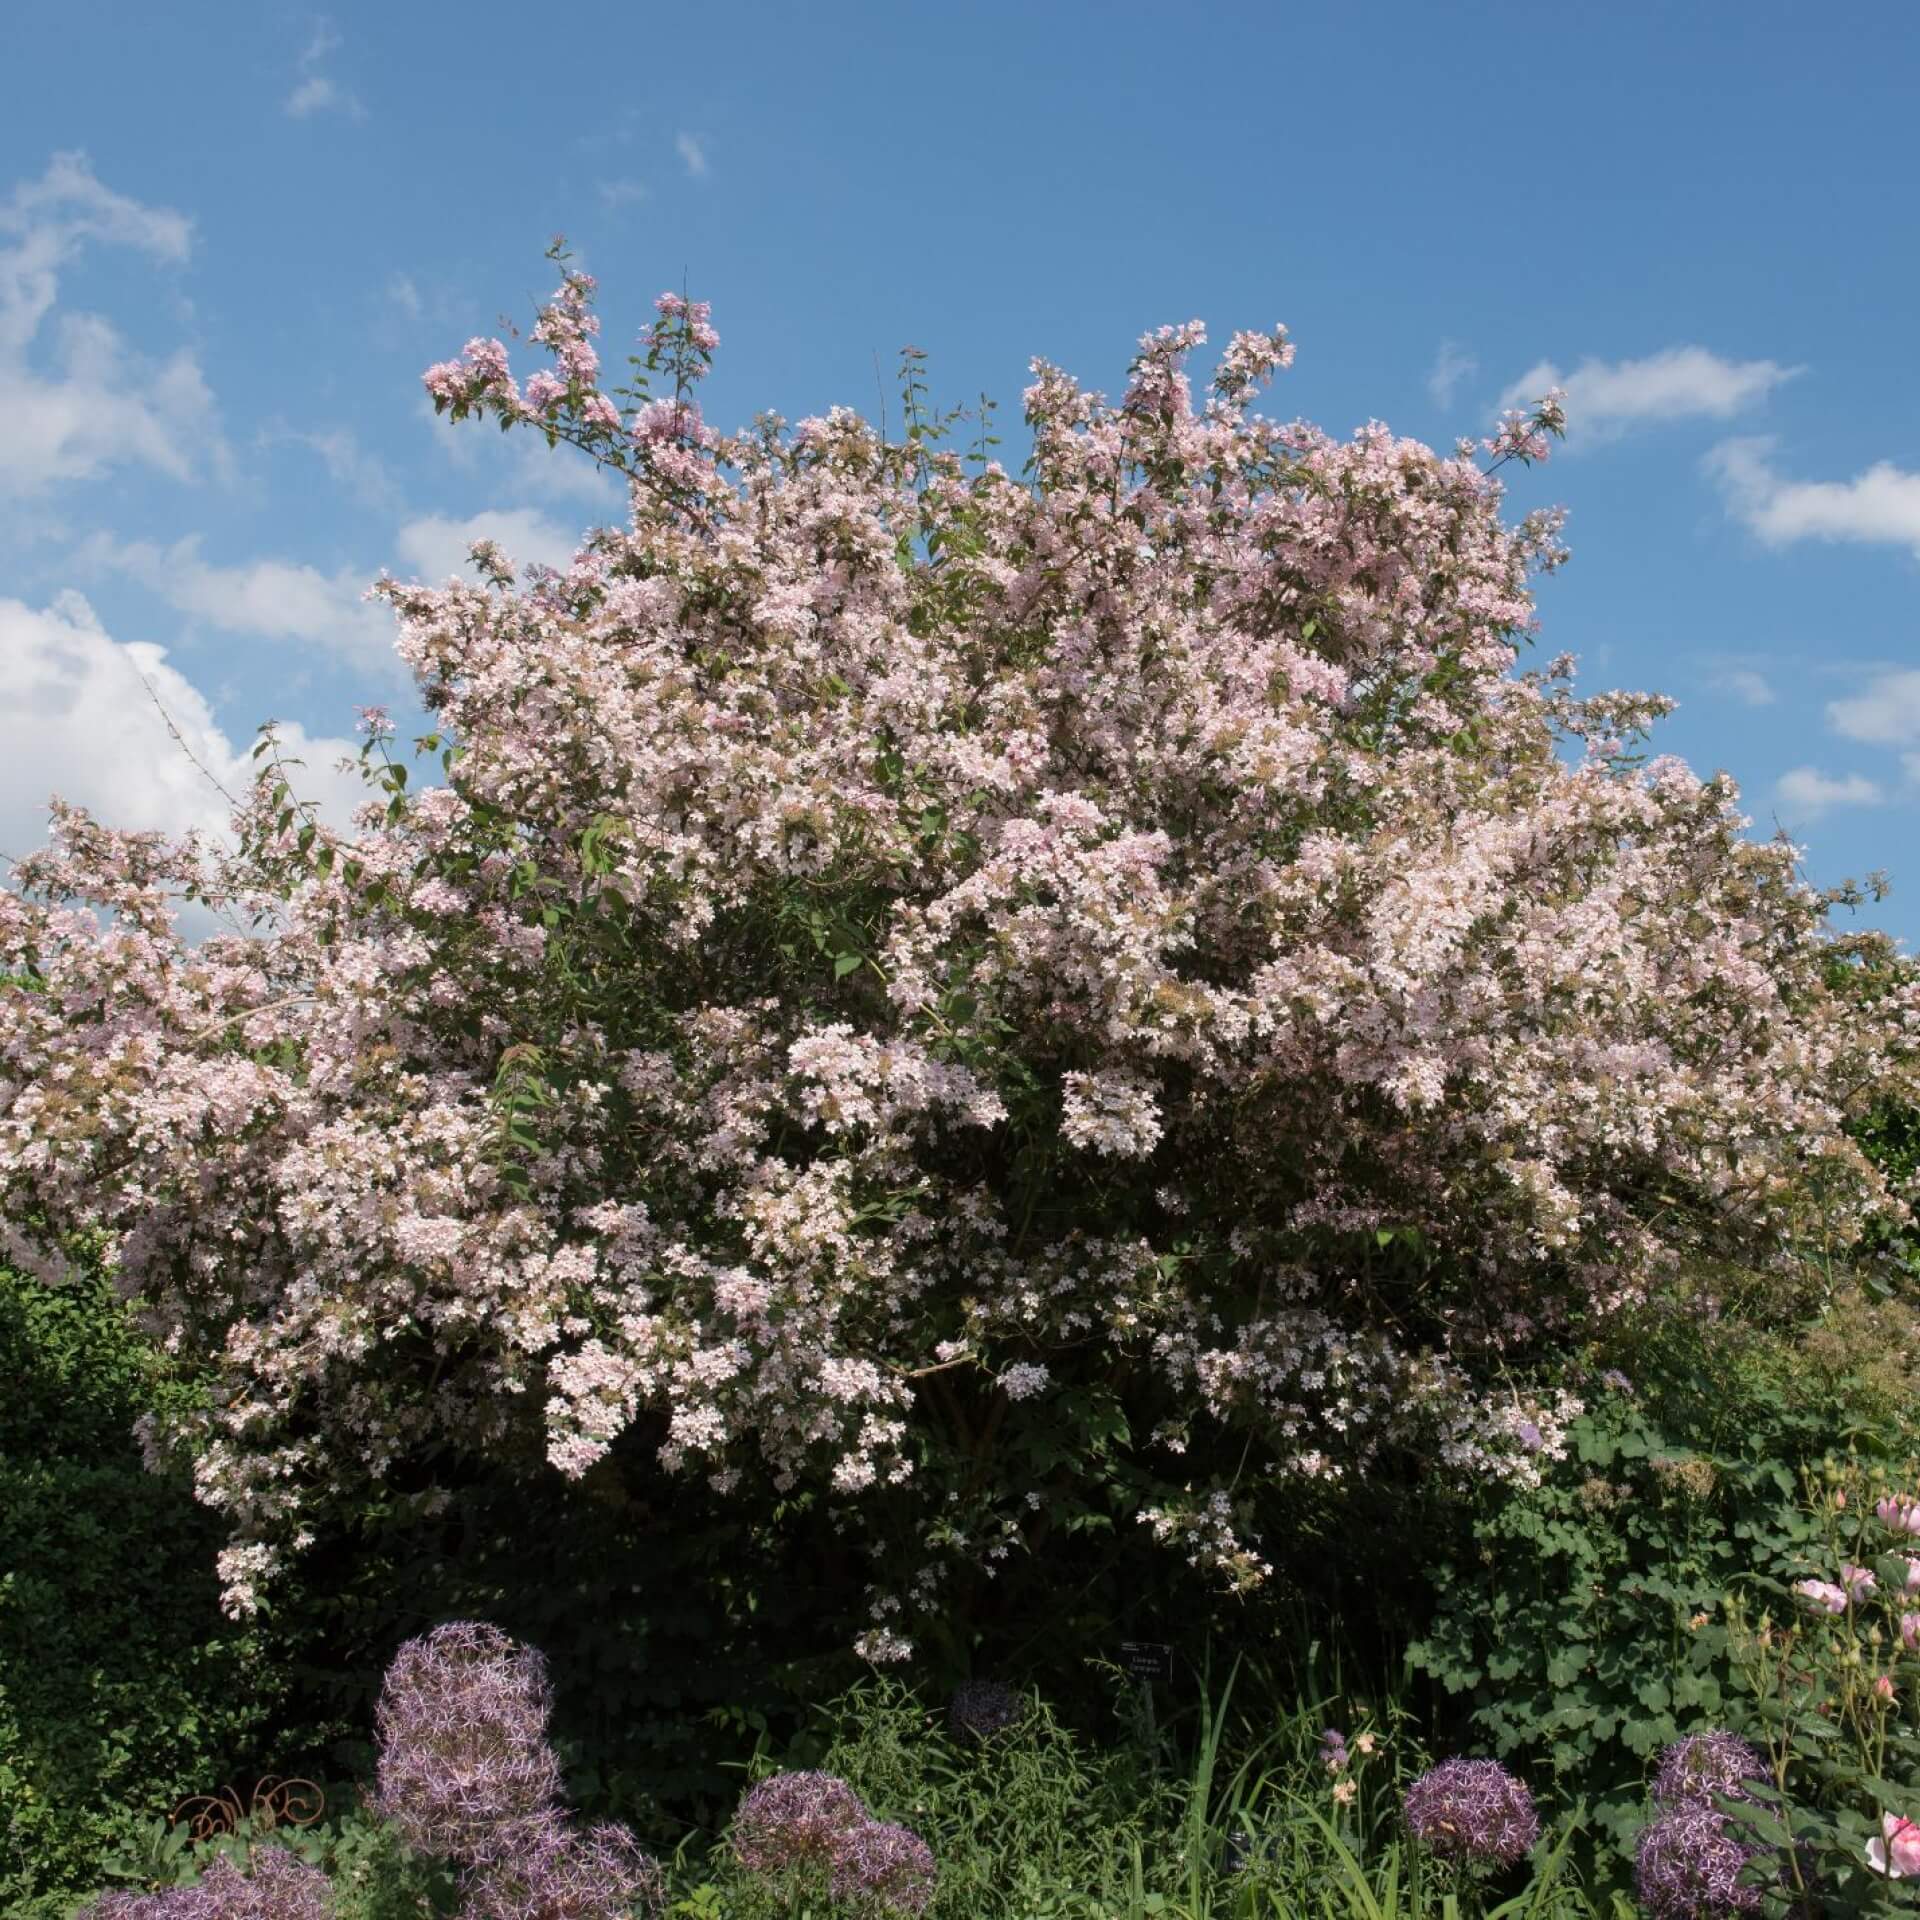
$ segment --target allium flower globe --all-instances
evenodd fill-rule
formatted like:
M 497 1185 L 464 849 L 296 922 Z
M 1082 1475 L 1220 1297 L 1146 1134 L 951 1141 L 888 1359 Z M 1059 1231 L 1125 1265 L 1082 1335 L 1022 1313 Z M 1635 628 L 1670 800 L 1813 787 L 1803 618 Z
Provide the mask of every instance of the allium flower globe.
M 1528 1853 L 1540 1835 L 1539 1819 L 1529 1789 L 1496 1761 L 1455 1758 L 1442 1762 L 1419 1777 L 1405 1792 L 1404 1810 L 1409 1829 L 1433 1854 L 1455 1861 L 1507 1866 Z
M 609 1824 L 574 1831 L 554 1822 L 479 1867 L 464 1883 L 461 1920 L 630 1920 L 631 1915 L 656 1913 L 665 1903 L 666 1886 L 663 1871 L 625 1827 Z
M 1635 1887 L 1647 1920 L 1713 1920 L 1758 1910 L 1764 1889 L 1746 1870 L 1765 1851 L 1740 1836 L 1724 1814 L 1709 1806 L 1693 1802 L 1660 1814 L 1642 1829 L 1636 1848 Z
M 1653 1798 L 1664 1809 L 1715 1804 L 1715 1797 L 1748 1798 L 1746 1790 L 1751 1784 L 1768 1782 L 1769 1774 L 1759 1754 L 1750 1744 L 1728 1731 L 1716 1730 L 1686 1737 L 1664 1749 L 1653 1786 Z
M 529 1843 L 554 1824 L 562 1787 L 558 1760 L 547 1739 L 551 1692 L 544 1656 L 487 1624 L 455 1621 L 403 1645 L 388 1669 L 376 1713 L 378 1744 L 375 1805 L 412 1846 L 460 1862 L 483 1859 Z
M 775 1873 L 790 1869 L 831 1865 L 840 1838 L 871 1819 L 865 1804 L 848 1784 L 836 1776 L 816 1771 L 793 1771 L 773 1775 L 753 1785 L 736 1810 L 731 1832 L 733 1850 L 743 1865 L 756 1872 Z
M 832 1898 L 862 1907 L 916 1915 L 926 1907 L 935 1890 L 937 1871 L 933 1853 L 920 1837 L 897 1823 L 862 1821 L 840 1835 L 834 1845 L 829 1883 Z
M 255 1847 L 243 1868 L 225 1855 L 215 1855 L 195 1883 L 147 1893 L 110 1892 L 82 1910 L 75 1920 L 333 1920 L 335 1905 L 332 1886 L 324 1873 L 277 1844 Z

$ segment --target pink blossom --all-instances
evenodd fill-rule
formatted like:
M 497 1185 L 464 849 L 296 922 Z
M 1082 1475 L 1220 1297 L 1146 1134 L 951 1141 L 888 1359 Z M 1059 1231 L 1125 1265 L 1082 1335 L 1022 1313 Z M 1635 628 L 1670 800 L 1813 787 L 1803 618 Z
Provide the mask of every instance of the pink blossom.
M 1882 1835 L 1868 1843 L 1865 1851 L 1868 1862 L 1878 1872 L 1889 1878 L 1902 1878 L 1920 1872 L 1920 1824 L 1891 1813 L 1883 1813 Z

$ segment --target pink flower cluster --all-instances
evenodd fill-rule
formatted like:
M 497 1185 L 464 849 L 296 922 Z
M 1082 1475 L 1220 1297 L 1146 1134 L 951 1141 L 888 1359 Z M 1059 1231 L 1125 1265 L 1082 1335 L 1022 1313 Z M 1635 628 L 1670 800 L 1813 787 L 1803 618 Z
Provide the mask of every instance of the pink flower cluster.
M 1509 1384 L 1572 1326 L 1643 1298 L 1699 1256 L 1773 1269 L 1899 1209 L 1845 1128 L 1874 1099 L 1913 1096 L 1920 999 L 1872 935 L 1836 937 L 1785 846 L 1749 841 L 1732 784 L 1636 751 L 1659 699 L 1574 694 L 1566 662 L 1516 672 L 1558 522 L 1502 523 L 1499 480 L 1373 424 L 1346 440 L 1246 411 L 1292 350 L 1282 331 L 1235 336 L 1199 408 L 1184 368 L 1204 337 L 1196 323 L 1147 336 L 1117 405 L 1036 363 L 1028 479 L 925 439 L 894 447 L 850 413 L 717 435 L 690 399 L 718 341 L 701 303 L 664 295 L 644 345 L 661 397 L 602 390 L 591 280 L 568 270 L 532 330 L 552 369 L 518 386 L 502 343 L 481 338 L 425 376 L 437 406 L 565 437 L 629 476 L 632 517 L 525 582 L 495 546 L 467 584 L 380 584 L 420 696 L 455 749 L 444 784 L 383 791 L 353 834 L 330 832 L 267 771 L 222 847 L 118 833 L 65 806 L 0 900 L 0 1212 L 45 1269 L 95 1250 L 207 1394 L 151 1433 L 232 1523 L 229 1593 L 242 1607 L 303 1538 L 303 1502 L 435 1447 L 519 1460 L 533 1439 L 556 1470 L 694 1473 L 742 1500 L 809 1489 L 873 1556 L 877 1592 L 937 1606 L 940 1566 L 1015 1553 L 1049 1523 L 1025 1481 L 973 1473 L 964 1516 L 927 1497 L 917 1539 L 899 1525 L 923 1458 L 954 1442 L 937 1406 L 992 1395 L 997 1423 L 1057 1418 L 1082 1379 L 1138 1383 L 1125 1467 L 1153 1536 L 1235 1587 L 1263 1580 L 1262 1503 L 1411 1448 L 1455 1478 L 1526 1477 L 1558 1454 L 1572 1403 Z M 224 927 L 195 943 L 175 923 L 188 892 Z M 905 1620 L 875 1616 L 871 1656 L 902 1654 Z M 1518 459 L 1555 426 L 1546 408 L 1501 444 Z M 1395 1262 L 1418 1245 L 1418 1312 Z

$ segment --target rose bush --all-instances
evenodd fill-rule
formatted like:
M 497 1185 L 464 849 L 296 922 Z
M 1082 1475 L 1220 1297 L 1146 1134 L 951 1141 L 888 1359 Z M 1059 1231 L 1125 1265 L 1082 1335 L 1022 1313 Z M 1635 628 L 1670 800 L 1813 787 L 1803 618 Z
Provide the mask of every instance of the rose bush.
M 688 1475 L 859 1558 L 868 1657 L 901 1657 L 916 1628 L 1059 1530 L 1118 1521 L 1240 1590 L 1268 1577 L 1274 1500 L 1402 1461 L 1456 1479 L 1534 1480 L 1581 1408 L 1535 1361 L 1701 1255 L 1767 1270 L 1902 1216 L 1847 1125 L 1914 1090 L 1915 987 L 1874 936 L 1838 937 L 1786 846 L 1747 840 L 1732 783 L 1636 751 L 1658 698 L 1574 696 L 1567 662 L 1515 673 L 1534 620 L 1527 576 L 1563 557 L 1552 513 L 1504 526 L 1494 462 L 1543 454 L 1557 403 L 1444 456 L 1371 425 L 1346 442 L 1253 412 L 1254 391 L 1292 357 L 1284 331 L 1235 335 L 1199 403 L 1184 371 L 1199 325 L 1149 335 L 1117 405 L 1036 364 L 1025 477 L 952 449 L 917 397 L 898 445 L 846 413 L 718 435 L 693 398 L 717 342 L 704 306 L 665 295 L 627 388 L 602 384 L 590 279 L 569 270 L 533 331 L 555 365 L 517 385 L 505 345 L 481 340 L 425 376 L 437 407 L 569 441 L 627 477 L 633 510 L 555 573 L 478 546 L 474 583 L 383 583 L 444 778 L 421 789 L 370 718 L 370 803 L 349 835 L 302 807 L 271 751 L 224 847 L 118 832 L 66 806 L 0 902 L 0 1203 L 19 1260 L 98 1254 L 207 1395 L 148 1436 L 192 1458 L 200 1497 L 227 1513 L 229 1601 L 245 1610 L 324 1496 L 433 1453 L 564 1475 Z M 184 894 L 230 929 L 189 941 L 173 911 Z

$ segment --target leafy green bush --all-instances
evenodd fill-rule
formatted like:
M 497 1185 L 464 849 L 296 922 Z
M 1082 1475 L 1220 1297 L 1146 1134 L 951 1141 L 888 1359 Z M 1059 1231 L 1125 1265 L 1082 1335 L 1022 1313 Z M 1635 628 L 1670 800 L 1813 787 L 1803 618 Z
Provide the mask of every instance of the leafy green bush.
M 1472 1732 L 1489 1748 L 1589 1804 L 1595 1829 L 1614 1843 L 1616 1867 L 1643 1819 L 1649 1759 L 1679 1735 L 1723 1722 L 1737 1681 L 1722 1602 L 1752 1575 L 1791 1579 L 1817 1539 L 1817 1523 L 1802 1506 L 1803 1480 L 1832 1455 L 1899 1448 L 1906 1358 L 1886 1337 L 1881 1310 L 1842 1289 L 1797 1333 L 1760 1332 L 1761 1303 L 1725 1298 L 1736 1279 L 1721 1278 L 1723 1320 L 1705 1295 L 1623 1325 L 1612 1353 L 1596 1355 L 1586 1411 L 1570 1425 L 1566 1458 L 1547 1466 L 1540 1487 L 1488 1502 L 1473 1516 L 1471 1545 L 1434 1568 L 1440 1606 L 1431 1628 L 1410 1647 L 1409 1663 L 1467 1704 Z M 1597 1370 L 1608 1359 L 1625 1359 L 1632 1375 Z
M 262 1637 L 222 1619 L 211 1558 L 221 1531 L 178 1483 L 146 1472 L 131 1429 L 167 1390 L 146 1348 L 104 1285 L 88 1280 L 55 1290 L 0 1269 L 0 1545 L 0 1909 L 25 1912 L 36 1899 L 88 1882 L 100 1854 L 125 1833 L 129 1819 L 157 1817 L 185 1795 L 217 1787 L 246 1765 L 277 1704 L 277 1685 L 262 1656 Z

